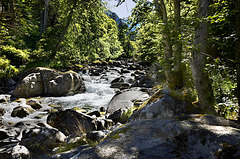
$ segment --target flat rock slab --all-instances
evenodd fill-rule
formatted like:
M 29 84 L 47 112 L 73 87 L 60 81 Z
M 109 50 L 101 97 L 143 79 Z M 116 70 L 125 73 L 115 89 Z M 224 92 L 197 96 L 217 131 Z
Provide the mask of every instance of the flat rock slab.
M 147 93 L 139 91 L 126 91 L 124 92 L 123 92 L 114 96 L 110 102 L 108 106 L 107 111 L 108 113 L 112 113 L 122 108 L 123 109 L 125 109 L 133 106 L 134 102 L 134 101 L 139 100 L 144 101 L 148 99 L 149 97 L 149 95 Z
M 85 159 L 89 158 L 94 159 L 101 159 L 105 158 L 118 159 L 153 159 L 162 158 L 166 159 L 179 158 L 183 159 L 196 158 L 240 158 L 240 125 L 228 120 L 210 115 L 196 114 L 195 115 L 175 116 L 169 118 L 165 118 L 149 120 L 144 120 L 132 122 L 114 131 L 99 144 L 92 148 L 80 152 L 78 159 Z

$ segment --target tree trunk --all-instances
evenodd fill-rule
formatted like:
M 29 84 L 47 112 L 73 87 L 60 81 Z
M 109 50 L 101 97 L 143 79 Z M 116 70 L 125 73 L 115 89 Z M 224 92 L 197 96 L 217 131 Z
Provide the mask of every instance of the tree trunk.
M 182 43 L 180 39 L 181 31 L 180 32 L 181 23 L 180 6 L 180 0 L 174 0 L 174 31 L 176 36 L 174 42 L 174 50 L 173 55 L 175 60 L 174 61 L 174 72 L 177 79 L 176 80 L 176 86 L 180 88 L 183 87 L 183 79 L 182 62 Z
M 163 46 L 164 53 L 163 58 L 163 65 L 164 73 L 166 77 L 168 88 L 173 89 L 178 89 L 182 87 L 183 86 L 181 60 L 181 54 L 182 46 L 180 42 L 181 41 L 176 42 L 175 47 L 176 46 L 175 52 L 173 52 L 173 46 L 171 40 L 170 27 L 168 23 L 168 20 L 166 8 L 164 1 L 165 0 L 154 0 L 154 3 L 157 13 L 161 18 L 164 24 L 163 32 L 162 32 L 164 48 Z M 176 24 L 174 24 L 177 32 L 180 32 L 180 0 L 177 0 L 176 4 L 174 4 L 175 14 L 175 20 Z
M 237 78 L 237 92 L 238 104 L 240 107 L 240 26 L 239 28 L 240 24 L 240 0 L 236 0 L 236 12 L 237 10 L 236 15 L 236 35 L 237 39 L 236 48 L 236 62 L 235 60 L 236 64 Z M 240 108 L 239 110 L 239 119 L 240 117 Z
M 210 79 L 209 78 L 208 73 L 204 71 L 206 65 L 207 51 L 207 43 L 209 27 L 207 23 L 208 22 L 204 22 L 204 18 L 208 16 L 210 8 L 209 9 L 210 1 L 208 0 L 199 0 L 198 13 L 198 18 L 202 20 L 203 20 L 203 21 L 198 24 L 195 29 L 194 49 L 192 53 L 191 69 L 194 82 L 197 91 L 199 103 L 201 108 L 207 113 L 214 113 L 215 115 L 214 102 L 214 97 Z
M 43 31 L 46 31 L 47 23 L 48 12 L 48 8 L 49 0 L 45 0 L 45 4 L 44 15 L 44 20 L 43 27 Z

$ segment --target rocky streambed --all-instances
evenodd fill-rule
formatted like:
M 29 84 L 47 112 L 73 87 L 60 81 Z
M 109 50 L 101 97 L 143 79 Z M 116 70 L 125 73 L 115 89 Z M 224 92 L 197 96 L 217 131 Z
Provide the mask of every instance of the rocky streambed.
M 64 147 L 68 144 L 74 145 L 81 141 L 85 144 L 98 141 L 105 137 L 109 132 L 115 128 L 123 112 L 114 113 L 118 110 L 133 106 L 135 101 L 141 102 L 145 101 L 149 98 L 149 94 L 154 83 L 154 80 L 146 76 L 146 72 L 142 65 L 121 61 L 117 61 L 106 64 L 98 62 L 93 63 L 88 66 L 75 68 L 75 71 L 61 72 L 46 68 L 36 68 L 29 70 L 22 74 L 19 80 L 11 94 L 3 94 L 0 96 L 1 100 L 0 107 L 0 135 L 0 158 L 22 157 L 43 158 L 48 158 L 58 152 L 60 147 Z M 70 152 L 70 156 L 77 153 Z
M 20 82 L 16 84 L 16 88 L 11 94 L 1 94 L 0 99 L 0 158 L 33 158 L 84 159 L 113 158 L 120 159 L 124 158 L 129 159 L 142 158 L 140 159 L 169 158 L 240 158 L 240 124 L 236 121 L 227 120 L 213 115 L 204 114 L 198 106 L 189 101 L 181 91 L 172 91 L 165 89 L 152 89 L 156 82 L 163 79 L 162 74 L 156 72 L 159 68 L 156 64 L 148 68 L 130 61 L 112 61 L 108 63 L 97 61 L 87 66 L 75 66 L 74 71 L 62 72 L 45 68 L 36 68 L 28 71 L 20 77 Z

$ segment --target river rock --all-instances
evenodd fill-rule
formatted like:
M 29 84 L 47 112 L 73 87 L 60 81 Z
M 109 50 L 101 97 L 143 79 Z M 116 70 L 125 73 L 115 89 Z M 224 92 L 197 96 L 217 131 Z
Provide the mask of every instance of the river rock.
M 7 132 L 6 130 L 2 129 L 0 129 L 0 140 L 3 140 L 10 137 Z
M 3 116 L 6 112 L 4 108 L 0 108 L 0 116 Z
M 11 95 L 5 94 L 1 94 L 0 97 L 0 103 L 6 103 L 10 101 L 10 99 Z
M 31 99 L 27 101 L 26 104 L 29 105 L 34 109 L 41 109 L 42 107 L 42 106 L 37 100 Z
M 86 159 L 90 158 L 97 159 L 109 158 L 116 159 L 138 159 L 136 158 L 145 159 L 153 159 L 162 158 L 166 159 L 179 158 L 183 159 L 196 158 L 217 158 L 240 158 L 240 147 L 239 143 L 240 139 L 240 125 L 228 120 L 210 115 L 198 114 L 193 115 L 175 116 L 168 118 L 162 118 L 150 120 L 142 120 L 129 123 L 114 131 L 99 144 L 92 148 L 81 151 L 77 159 Z
M 71 135 L 75 137 L 77 136 L 81 136 L 84 133 L 88 133 L 86 132 L 92 131 L 97 129 L 97 125 L 95 120 L 92 117 L 85 114 L 68 109 L 69 110 L 61 110 L 50 114 L 47 118 L 47 123 L 53 127 L 58 129 L 58 130 L 62 132 L 66 135 Z
M 130 118 L 130 120 L 148 119 L 152 119 L 157 118 L 167 117 L 180 114 L 186 114 L 201 113 L 201 109 L 193 105 L 190 101 L 185 99 L 180 99 L 184 97 L 182 96 L 181 95 L 176 93 L 175 96 L 177 97 L 173 97 L 173 91 L 171 94 L 171 92 L 167 90 L 163 90 L 165 91 L 162 91 L 164 95 L 163 98 L 160 99 L 155 102 L 148 104 L 147 104 L 139 110 L 134 113 L 133 114 Z M 179 95 L 178 97 L 176 96 Z
M 19 97 L 24 97 L 45 96 L 61 96 L 74 94 L 79 93 L 81 93 L 85 91 L 85 86 L 82 79 L 80 75 L 75 72 L 71 71 L 65 72 L 61 72 L 51 69 L 41 67 L 37 67 L 37 68 L 31 70 L 24 73 L 22 79 L 18 85 L 17 86 L 13 93 L 14 96 Z
M 23 118 L 27 116 L 33 112 L 34 110 L 32 108 L 28 107 L 18 106 L 19 107 L 15 107 L 12 112 L 11 115 L 12 117 L 16 117 Z
M 56 129 L 44 127 L 37 127 L 29 129 L 23 131 L 22 134 L 22 138 L 20 143 L 28 148 L 31 152 L 39 154 L 43 154 L 41 153 L 46 152 L 50 151 L 60 143 L 64 142 L 64 141 L 66 138 L 66 136 L 61 132 Z
M 110 88 L 116 88 L 121 90 L 126 89 L 127 89 L 131 86 L 129 84 L 125 83 L 115 83 L 111 84 Z
M 14 145 L 10 144 L 12 145 L 7 145 L 3 147 L 0 148 L 0 158 L 3 159 L 27 159 L 31 158 L 30 155 L 29 151 L 25 146 L 17 144 L 12 144 Z
M 123 109 L 125 109 L 133 106 L 134 102 L 134 101 L 139 100 L 144 101 L 148 99 L 149 97 L 149 95 L 147 93 L 139 91 L 127 91 L 123 92 L 114 96 L 111 100 L 107 108 L 107 113 L 112 113 L 122 108 Z
M 86 136 L 87 138 L 88 139 L 92 141 L 97 142 L 95 141 L 99 142 L 105 137 L 106 137 L 107 134 L 110 133 L 110 130 L 105 130 L 103 131 L 92 131 L 88 132 Z

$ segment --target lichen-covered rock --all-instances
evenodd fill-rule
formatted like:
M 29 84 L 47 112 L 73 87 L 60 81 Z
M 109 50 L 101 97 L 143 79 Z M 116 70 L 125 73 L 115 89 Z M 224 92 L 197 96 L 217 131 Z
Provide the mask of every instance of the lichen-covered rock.
M 85 91 L 85 86 L 82 79 L 80 75 L 75 72 L 71 71 L 65 72 L 66 73 L 61 72 L 51 69 L 39 67 L 34 69 L 33 69 L 24 73 L 22 79 L 15 89 L 13 93 L 14 96 L 19 97 L 24 97 L 45 96 L 61 96 L 74 94 L 79 93 L 81 93 Z
M 166 159 L 179 158 L 183 159 L 196 158 L 210 158 L 214 159 L 221 158 L 240 158 L 240 125 L 228 120 L 210 115 L 198 114 L 193 115 L 175 116 L 167 118 L 162 118 L 150 120 L 142 120 L 129 123 L 111 133 L 99 144 L 92 148 L 81 151 L 77 159 L 88 159 L 86 158 L 99 159 L 109 158 L 116 159 L 139 159 L 162 158 Z

